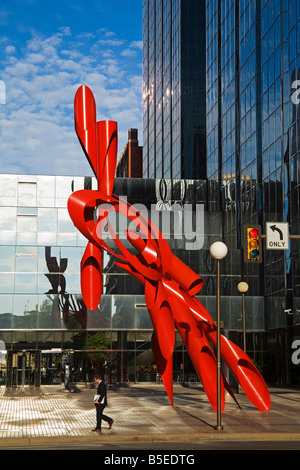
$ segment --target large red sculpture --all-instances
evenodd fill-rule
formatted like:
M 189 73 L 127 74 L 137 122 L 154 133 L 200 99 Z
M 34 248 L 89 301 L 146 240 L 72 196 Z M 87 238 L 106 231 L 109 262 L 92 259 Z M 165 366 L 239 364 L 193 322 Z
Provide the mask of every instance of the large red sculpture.
M 74 192 L 68 200 L 68 208 L 71 219 L 80 232 L 87 238 L 88 242 L 81 264 L 81 286 L 83 299 L 88 309 L 93 310 L 98 307 L 102 293 L 102 254 L 104 249 L 116 258 L 115 263 L 145 285 L 145 300 L 153 323 L 152 348 L 156 363 L 171 403 L 173 404 L 173 355 L 176 327 L 180 334 L 213 409 L 217 411 L 217 372 L 216 359 L 210 344 L 217 345 L 217 328 L 209 313 L 194 296 L 199 292 L 203 284 L 202 279 L 171 252 L 169 245 L 159 230 L 144 216 L 126 201 L 112 193 L 113 189 L 117 152 L 117 123 L 112 121 L 96 121 L 96 106 L 92 92 L 87 86 L 81 86 L 76 93 L 74 102 L 75 118 L 75 129 L 84 152 L 93 170 L 98 182 L 98 190 L 82 190 Z M 222 335 L 221 340 L 221 355 L 254 406 L 263 411 L 270 409 L 270 396 L 263 378 L 245 352 Z M 136 251 L 135 255 L 128 250 L 117 236 L 109 219 L 109 213 L 115 211 L 121 213 L 129 219 L 140 231 L 126 229 L 126 236 Z M 233 395 L 223 375 L 221 385 L 221 409 L 223 412 L 225 401 L 225 390 Z M 101 235 L 103 227 L 107 227 L 116 245 L 114 251 Z M 99 212 L 95 220 L 95 208 Z

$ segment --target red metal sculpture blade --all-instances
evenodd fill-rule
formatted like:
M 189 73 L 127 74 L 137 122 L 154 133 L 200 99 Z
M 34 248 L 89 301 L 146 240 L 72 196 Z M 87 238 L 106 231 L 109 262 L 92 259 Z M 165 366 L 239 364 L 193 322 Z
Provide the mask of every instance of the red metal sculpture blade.
M 74 103 L 75 130 L 85 154 L 93 170 L 98 182 L 98 190 L 107 195 L 112 195 L 117 156 L 117 123 L 114 121 L 96 121 L 96 106 L 93 94 L 89 88 L 85 86 L 81 86 L 77 91 L 75 96 Z
M 102 271 L 102 251 L 95 245 L 89 242 L 87 246 L 81 262 L 81 291 L 84 299 L 86 299 L 88 305 L 91 310 L 97 309 L 101 299 L 103 282 Z
M 217 376 L 216 357 L 210 344 L 216 345 L 216 326 L 208 312 L 195 296 L 202 287 L 204 280 L 172 253 L 166 240 L 160 231 L 144 216 L 120 197 L 113 194 L 113 189 L 117 151 L 117 124 L 113 121 L 96 122 L 96 106 L 92 92 L 87 86 L 81 86 L 76 93 L 74 102 L 75 116 L 75 129 L 85 154 L 94 172 L 98 182 L 98 190 L 81 190 L 72 194 L 68 201 L 68 208 L 71 219 L 80 232 L 87 238 L 88 242 L 81 264 L 81 286 L 84 303 L 91 310 L 96 309 L 100 302 L 102 291 L 102 255 L 103 249 L 115 257 L 115 264 L 140 281 L 145 287 L 145 299 L 153 325 L 152 348 L 155 360 L 171 403 L 173 404 L 173 356 L 176 328 L 180 334 L 213 409 L 217 411 Z M 254 406 L 263 411 L 269 410 L 271 404 L 269 392 L 263 378 L 246 353 L 221 334 L 221 355 Z M 115 212 L 120 212 L 139 228 L 139 234 L 133 230 L 126 230 L 125 235 L 138 254 L 133 254 L 127 249 L 115 233 L 108 217 Z M 106 225 L 116 245 L 115 251 L 107 244 L 102 236 L 102 230 Z M 233 395 L 226 380 L 222 376 L 221 387 L 221 410 L 225 405 L 225 389 Z M 96 207 L 98 212 L 96 223 L 94 217 Z

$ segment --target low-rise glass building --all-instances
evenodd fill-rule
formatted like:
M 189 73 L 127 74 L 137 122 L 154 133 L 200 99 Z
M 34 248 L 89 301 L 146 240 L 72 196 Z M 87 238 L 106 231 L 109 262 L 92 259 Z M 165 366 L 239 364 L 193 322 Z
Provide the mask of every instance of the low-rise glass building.
M 115 265 L 112 256 L 104 253 L 103 295 L 97 310 L 89 311 L 83 303 L 80 287 L 80 264 L 87 242 L 71 221 L 67 208 L 67 200 L 71 193 L 80 189 L 96 189 L 96 179 L 88 177 L 1 174 L 0 182 L 0 382 L 9 386 L 61 383 L 66 378 L 66 369 L 74 382 L 90 381 L 95 369 L 104 368 L 108 381 L 113 383 L 143 381 L 149 379 L 143 373 L 152 370 L 155 374 L 154 360 L 151 349 L 152 324 L 145 302 L 143 285 Z M 114 193 L 127 198 L 130 203 L 146 209 L 149 217 L 157 223 L 167 239 L 174 254 L 203 277 L 204 286 L 197 296 L 214 319 L 216 309 L 215 262 L 209 254 L 209 247 L 215 241 L 221 239 L 224 228 L 224 217 L 218 209 L 218 203 L 207 199 L 211 191 L 203 180 L 157 180 L 116 178 Z M 246 301 L 247 323 L 247 354 L 260 365 L 267 380 L 276 381 L 276 374 L 270 367 L 268 344 L 268 317 L 263 296 L 253 289 L 258 278 L 253 275 Z M 229 257 L 223 261 L 221 272 L 222 288 L 221 310 L 223 331 L 242 348 L 242 300 L 239 293 L 226 295 L 227 289 L 241 280 L 240 259 L 230 256 L 231 246 L 229 246 Z M 174 352 L 174 381 L 187 382 L 198 380 L 180 336 L 177 333 Z M 182 228 L 185 210 L 192 214 L 191 221 Z M 150 380 L 160 380 L 154 373 Z M 270 315 L 275 315 L 275 305 Z M 171 217 L 164 219 L 162 213 Z

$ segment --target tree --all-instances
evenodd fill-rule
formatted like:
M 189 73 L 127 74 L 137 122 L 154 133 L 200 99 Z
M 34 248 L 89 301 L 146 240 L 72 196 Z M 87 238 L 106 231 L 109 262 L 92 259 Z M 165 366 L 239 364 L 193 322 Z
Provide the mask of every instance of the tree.
M 96 372 L 104 372 L 104 365 L 108 357 L 108 352 L 103 350 L 109 349 L 110 344 L 110 340 L 105 334 L 98 332 L 99 333 L 92 334 L 88 336 L 87 345 L 87 350 L 94 350 L 88 353 L 88 358 L 90 365 L 91 369 L 92 369 Z

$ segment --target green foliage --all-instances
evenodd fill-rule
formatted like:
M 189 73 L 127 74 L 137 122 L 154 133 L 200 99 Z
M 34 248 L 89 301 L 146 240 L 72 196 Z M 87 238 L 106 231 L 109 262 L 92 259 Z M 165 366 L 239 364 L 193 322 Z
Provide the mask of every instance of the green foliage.
M 110 339 L 105 335 L 101 333 L 97 333 L 88 336 L 87 345 L 87 350 L 94 350 L 88 353 L 87 355 L 91 368 L 97 371 L 101 371 L 102 368 L 108 357 L 107 351 L 101 352 L 101 350 L 105 350 L 109 349 L 110 343 Z
M 108 349 L 110 345 L 110 339 L 105 335 L 99 332 L 88 336 L 87 344 L 87 348 L 95 350 Z

